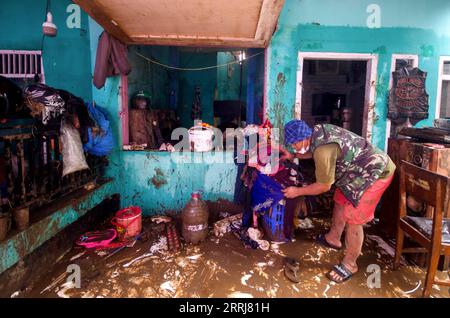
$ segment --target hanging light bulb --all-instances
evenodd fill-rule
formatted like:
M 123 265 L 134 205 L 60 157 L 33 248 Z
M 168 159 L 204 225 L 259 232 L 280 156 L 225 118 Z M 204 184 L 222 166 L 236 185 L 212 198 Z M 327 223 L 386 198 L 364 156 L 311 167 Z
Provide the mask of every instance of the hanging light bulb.
M 43 24 L 42 27 L 44 35 L 52 37 L 56 36 L 57 32 L 57 28 L 55 24 L 53 23 L 53 19 L 52 15 L 50 11 L 50 1 L 48 0 L 47 3 L 47 8 L 46 13 L 47 11 L 46 20 Z

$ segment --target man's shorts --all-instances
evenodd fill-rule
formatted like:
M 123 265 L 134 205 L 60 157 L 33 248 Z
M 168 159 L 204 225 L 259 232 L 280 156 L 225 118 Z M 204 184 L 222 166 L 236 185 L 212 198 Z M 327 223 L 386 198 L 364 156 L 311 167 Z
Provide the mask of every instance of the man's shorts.
M 384 192 L 388 187 L 392 181 L 394 175 L 393 175 L 385 179 L 379 179 L 365 191 L 356 209 L 352 204 L 343 194 L 340 189 L 336 189 L 334 197 L 335 205 L 335 209 L 338 208 L 342 209 L 344 214 L 344 218 L 348 224 L 359 225 L 365 224 L 371 221 L 374 217 L 375 210 Z

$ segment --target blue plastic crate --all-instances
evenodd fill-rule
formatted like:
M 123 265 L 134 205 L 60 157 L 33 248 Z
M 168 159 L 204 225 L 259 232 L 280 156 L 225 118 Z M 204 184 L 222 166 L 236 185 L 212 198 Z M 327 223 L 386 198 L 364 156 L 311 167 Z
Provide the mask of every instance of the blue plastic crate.
M 284 216 L 285 208 L 284 199 L 271 208 L 265 211 L 261 218 L 262 220 L 262 224 L 265 236 L 265 240 L 266 239 L 273 242 L 285 242 L 286 238 L 284 234 Z

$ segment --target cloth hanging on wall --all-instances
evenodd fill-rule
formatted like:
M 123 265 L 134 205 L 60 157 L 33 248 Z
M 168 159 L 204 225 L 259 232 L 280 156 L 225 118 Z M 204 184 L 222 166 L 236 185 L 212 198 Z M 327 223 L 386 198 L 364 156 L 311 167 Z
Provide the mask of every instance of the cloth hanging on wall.
M 122 75 L 128 75 L 131 71 L 131 67 L 128 60 L 127 46 L 106 32 L 102 32 L 98 43 L 93 83 L 99 89 L 103 87 L 106 81 L 106 78 L 112 76 L 121 74 Z

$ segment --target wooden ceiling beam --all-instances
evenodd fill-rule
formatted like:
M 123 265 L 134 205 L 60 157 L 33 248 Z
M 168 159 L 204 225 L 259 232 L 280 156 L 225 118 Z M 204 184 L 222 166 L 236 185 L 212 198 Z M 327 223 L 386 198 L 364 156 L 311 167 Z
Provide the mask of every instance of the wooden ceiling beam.
M 106 16 L 104 10 L 96 4 L 94 0 L 73 0 L 73 2 L 77 4 L 93 19 L 100 25 L 111 35 L 115 37 L 121 41 L 126 44 L 130 44 L 131 40 L 129 36 L 120 28 L 120 26 L 114 23 L 111 17 Z
M 250 48 L 262 48 L 266 45 L 264 40 L 256 40 L 252 38 L 215 37 L 188 36 L 172 35 L 163 35 L 159 36 L 151 35 L 131 35 L 130 38 L 133 44 L 162 45 L 185 46 L 191 47 L 195 46 L 208 47 L 227 47 Z
M 261 8 L 260 15 L 255 35 L 255 40 L 263 40 L 266 46 L 268 45 L 275 30 L 277 25 L 278 19 L 285 1 L 286 0 L 264 0 Z

